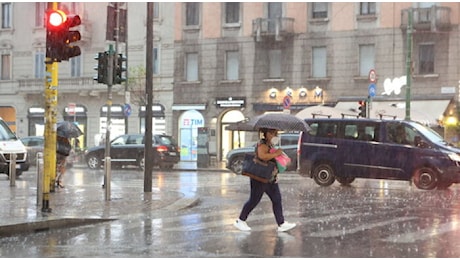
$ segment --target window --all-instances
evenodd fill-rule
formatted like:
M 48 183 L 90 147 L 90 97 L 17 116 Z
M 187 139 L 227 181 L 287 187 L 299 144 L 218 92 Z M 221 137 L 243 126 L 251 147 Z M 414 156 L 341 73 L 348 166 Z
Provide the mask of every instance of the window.
M 239 78 L 239 56 L 238 58 L 239 52 L 237 51 L 227 51 L 226 54 L 226 79 L 229 80 L 238 80 Z
M 434 45 L 432 44 L 423 44 L 419 46 L 419 74 L 430 74 L 434 73 Z
M 46 5 L 48 4 L 45 2 L 38 2 L 34 4 L 36 5 L 35 12 L 35 26 L 38 27 L 45 27 L 44 23 L 45 17 Z
M 2 54 L 1 57 L 1 80 L 10 80 L 11 78 L 10 67 L 11 69 L 11 56 L 8 54 Z
M 78 56 L 70 58 L 71 70 L 71 77 L 80 77 L 81 75 L 81 56 Z
M 270 50 L 269 53 L 269 78 L 281 78 L 281 50 Z
M 277 25 L 280 26 L 282 25 L 277 23 L 280 23 L 279 22 L 279 18 L 281 18 L 283 14 L 282 7 L 282 3 L 276 2 L 269 2 L 267 7 L 268 9 L 268 32 L 273 33 L 275 33 Z
M 360 45 L 359 48 L 359 76 L 368 76 L 370 70 L 375 68 L 375 64 L 374 61 L 375 57 L 374 52 L 374 45 Z
M 36 51 L 34 65 L 35 63 L 34 77 L 38 79 L 39 78 L 44 78 L 45 74 L 45 69 L 46 71 L 45 64 L 45 54 L 42 52 L 37 52 Z
M 154 20 L 155 19 L 159 19 L 159 2 L 154 2 L 153 13 Z
M 2 3 L 2 27 L 3 29 L 12 27 L 12 7 L 11 3 Z
M 327 58 L 326 47 L 314 47 L 312 53 L 312 76 L 316 78 L 323 78 L 327 76 L 326 68 L 327 66 Z
M 154 48 L 153 51 L 153 74 L 158 75 L 159 73 L 159 61 L 158 52 L 158 48 Z
M 231 2 L 229 3 L 225 3 L 225 23 L 229 24 L 234 23 L 240 23 L 239 16 L 240 3 L 236 2 Z
M 186 56 L 186 81 L 198 81 L 198 54 L 196 53 L 187 53 Z
M 194 26 L 199 25 L 199 3 L 191 2 L 187 3 L 185 3 L 186 7 L 186 26 Z
M 361 2 L 360 5 L 360 15 L 372 15 L 376 13 L 376 3 L 374 2 Z
M 317 18 L 327 18 L 327 7 L 328 3 L 326 2 L 315 2 L 313 3 L 312 4 L 312 16 L 314 19 Z

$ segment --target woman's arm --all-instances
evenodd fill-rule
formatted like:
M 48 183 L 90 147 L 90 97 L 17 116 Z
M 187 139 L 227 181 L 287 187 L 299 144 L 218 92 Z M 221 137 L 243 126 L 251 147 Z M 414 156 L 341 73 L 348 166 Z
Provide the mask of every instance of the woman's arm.
M 269 152 L 270 148 L 265 144 L 259 144 L 257 149 L 258 157 L 262 160 L 267 161 L 272 159 L 282 154 L 282 149 L 278 149 L 273 153 L 271 153 Z

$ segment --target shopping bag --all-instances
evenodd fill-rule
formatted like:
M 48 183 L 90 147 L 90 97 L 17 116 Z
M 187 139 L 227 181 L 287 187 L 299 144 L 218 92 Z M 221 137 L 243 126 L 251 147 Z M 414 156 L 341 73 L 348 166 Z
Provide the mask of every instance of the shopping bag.
M 285 154 L 287 153 L 282 152 L 282 154 L 276 157 L 275 158 L 278 169 L 278 172 L 281 173 L 285 171 L 290 164 L 291 163 L 291 159 Z M 273 153 L 277 150 L 275 148 L 271 148 L 269 153 Z

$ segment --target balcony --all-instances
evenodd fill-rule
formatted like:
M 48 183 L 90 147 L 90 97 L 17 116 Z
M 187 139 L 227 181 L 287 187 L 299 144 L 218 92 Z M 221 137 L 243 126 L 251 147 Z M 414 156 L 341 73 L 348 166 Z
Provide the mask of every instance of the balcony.
M 106 91 L 108 86 L 101 84 L 97 84 L 92 77 L 77 77 L 75 78 L 60 78 L 59 80 L 58 91 L 64 93 L 73 93 L 95 91 Z M 43 93 L 45 86 L 45 79 L 18 79 L 18 89 L 20 93 Z
M 417 30 L 426 31 L 433 31 L 431 32 L 440 31 L 449 31 L 451 28 L 450 17 L 451 9 L 448 7 L 433 6 L 430 8 L 411 8 L 402 10 L 401 15 L 401 29 L 406 31 L 408 23 L 408 16 L 409 12 L 412 12 L 413 21 L 412 23 L 413 29 Z
M 278 18 L 269 19 L 265 18 L 258 18 L 253 21 L 253 29 L 252 31 L 256 41 L 261 41 L 265 39 L 275 39 L 275 41 L 282 41 L 284 37 L 288 36 L 292 36 L 294 33 L 294 18 L 283 18 Z

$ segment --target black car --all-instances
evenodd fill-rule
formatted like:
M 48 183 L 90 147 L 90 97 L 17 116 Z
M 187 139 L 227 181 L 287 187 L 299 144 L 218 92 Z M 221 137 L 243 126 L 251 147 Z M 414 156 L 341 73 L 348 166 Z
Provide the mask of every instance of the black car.
M 111 166 L 120 168 L 123 166 L 133 165 L 138 167 L 143 170 L 145 166 L 144 149 L 144 134 L 125 134 L 117 137 L 110 142 L 110 150 Z M 162 169 L 171 169 L 180 159 L 180 151 L 174 138 L 168 135 L 156 135 L 152 135 L 153 157 L 149 159 L 153 161 L 153 166 L 158 166 Z M 85 151 L 85 159 L 89 168 L 92 169 L 98 169 L 103 166 L 105 158 L 105 145 L 102 145 L 90 148 Z
M 287 167 L 287 171 L 291 171 L 296 170 L 297 166 L 297 149 L 299 137 L 299 133 L 283 133 L 279 134 L 280 140 L 279 146 L 288 156 L 291 160 L 291 164 Z M 227 168 L 235 173 L 240 174 L 242 173 L 242 164 L 246 153 L 255 153 L 255 146 L 251 146 L 249 147 L 237 148 L 232 150 L 228 152 L 226 157 L 227 159 L 226 168 Z

